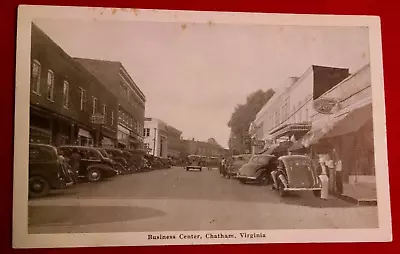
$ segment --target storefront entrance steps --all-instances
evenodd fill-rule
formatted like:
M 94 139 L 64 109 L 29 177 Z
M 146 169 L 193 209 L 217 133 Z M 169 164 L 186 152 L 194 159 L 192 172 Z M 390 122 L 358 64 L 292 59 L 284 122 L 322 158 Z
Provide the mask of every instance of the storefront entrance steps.
M 337 197 L 347 201 L 353 203 L 360 205 L 371 205 L 376 206 L 377 204 L 377 200 L 376 185 L 375 183 L 363 182 L 359 182 L 357 183 L 352 184 L 344 183 L 343 186 L 343 194 L 333 194 Z

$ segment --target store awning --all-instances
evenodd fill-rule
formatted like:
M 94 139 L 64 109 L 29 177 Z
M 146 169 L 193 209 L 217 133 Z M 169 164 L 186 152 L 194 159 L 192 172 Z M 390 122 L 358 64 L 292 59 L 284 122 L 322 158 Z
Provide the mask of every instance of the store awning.
M 313 123 L 311 130 L 304 136 L 302 144 L 306 147 L 310 145 L 315 144 L 321 139 L 326 138 L 330 138 L 347 134 L 356 132 L 366 124 L 372 120 L 372 102 L 371 98 L 367 98 L 358 102 L 334 115 L 325 117 Z
M 87 138 L 91 138 L 91 133 L 90 135 L 89 131 L 85 130 L 80 128 L 78 134 L 78 136 L 82 136 Z
M 305 149 L 304 144 L 303 146 L 303 141 L 301 140 L 299 140 L 295 142 L 288 148 L 288 151 L 297 151 L 303 149 Z

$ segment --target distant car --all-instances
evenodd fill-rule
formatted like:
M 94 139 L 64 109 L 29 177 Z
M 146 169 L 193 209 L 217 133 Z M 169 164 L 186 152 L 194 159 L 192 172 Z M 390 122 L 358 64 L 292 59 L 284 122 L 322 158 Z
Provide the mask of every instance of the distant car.
M 112 160 L 102 155 L 98 149 L 92 147 L 76 146 L 61 146 L 57 148 L 67 157 L 70 159 L 74 151 L 77 151 L 80 156 L 81 156 L 80 165 L 78 172 L 78 177 L 87 179 L 90 182 L 97 182 L 105 178 L 110 178 L 118 174 L 118 170 L 114 168 L 114 164 Z
M 188 165 L 186 165 L 186 171 L 189 171 L 191 169 L 196 169 L 200 171 L 202 171 L 202 167 L 204 166 L 204 163 L 201 156 L 195 155 L 189 155 L 188 158 Z
M 276 162 L 277 158 L 272 155 L 267 155 L 261 154 L 263 155 L 256 155 L 252 156 L 250 160 L 239 169 L 236 176 L 239 181 L 243 183 L 259 183 L 264 185 L 272 183 L 272 178 L 271 173 L 276 167 Z
M 73 179 L 64 162 L 60 159 L 56 148 L 53 146 L 45 144 L 29 144 L 29 197 L 35 198 L 47 196 L 52 189 L 62 189 L 74 184 Z

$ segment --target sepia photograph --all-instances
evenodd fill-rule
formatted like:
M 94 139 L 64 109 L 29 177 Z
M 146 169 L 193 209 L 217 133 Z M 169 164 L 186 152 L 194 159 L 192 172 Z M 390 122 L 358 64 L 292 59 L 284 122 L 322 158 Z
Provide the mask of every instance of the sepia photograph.
M 237 13 L 43 6 L 20 6 L 18 13 L 15 113 L 13 244 L 15 248 L 46 248 L 50 247 L 227 244 L 298 242 L 372 242 L 392 240 L 381 39 L 379 18 L 370 16 L 345 16 Z

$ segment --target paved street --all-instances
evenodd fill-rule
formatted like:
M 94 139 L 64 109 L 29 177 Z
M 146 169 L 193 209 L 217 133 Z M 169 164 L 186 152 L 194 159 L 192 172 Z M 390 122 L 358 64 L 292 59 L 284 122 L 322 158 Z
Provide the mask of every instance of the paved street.
M 106 232 L 196 230 L 219 230 L 228 229 L 232 230 L 247 229 L 283 229 L 332 228 L 353 228 L 378 227 L 377 207 L 356 206 L 335 198 L 327 200 L 321 200 L 308 193 L 282 198 L 268 186 L 244 185 L 233 179 L 222 178 L 216 169 L 209 171 L 205 168 L 200 172 L 186 172 L 183 168 L 173 167 L 174 168 L 130 175 L 121 175 L 109 180 L 96 183 L 86 183 L 80 184 L 70 189 L 55 192 L 49 197 L 29 201 L 29 233 Z

